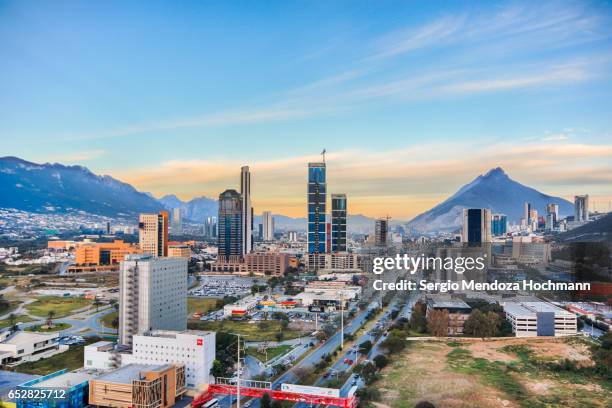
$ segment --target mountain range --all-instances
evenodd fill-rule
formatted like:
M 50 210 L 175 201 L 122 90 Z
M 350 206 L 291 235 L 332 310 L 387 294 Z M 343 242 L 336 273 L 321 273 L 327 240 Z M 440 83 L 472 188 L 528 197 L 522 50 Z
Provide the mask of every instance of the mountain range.
M 217 200 L 206 197 L 197 197 L 188 201 L 182 201 L 175 195 L 167 195 L 159 199 L 146 192 L 140 192 L 130 185 L 106 175 L 100 176 L 81 166 L 70 166 L 54 163 L 37 164 L 14 157 L 1 157 L 0 162 L 0 207 L 42 213 L 79 211 L 106 216 L 131 218 L 142 212 L 153 212 L 165 209 L 181 208 L 185 220 L 203 224 L 207 216 L 216 216 L 218 211 Z M 462 210 L 469 207 L 490 208 L 493 212 L 506 214 L 509 221 L 518 222 L 523 215 L 524 202 L 530 202 L 539 214 L 544 214 L 546 204 L 554 203 L 559 205 L 560 216 L 570 215 L 573 211 L 572 203 L 558 197 L 550 196 L 512 180 L 501 168 L 495 168 L 462 187 L 448 199 L 408 222 L 407 227 L 414 232 L 425 233 L 457 230 L 461 225 Z M 368 233 L 374 229 L 374 219 L 361 215 L 349 215 L 347 225 L 350 231 Z M 280 229 L 306 230 L 306 218 L 294 218 L 275 214 L 275 225 Z M 254 225 L 261 223 L 261 216 L 255 216 Z
M 419 233 L 431 233 L 443 231 L 451 232 L 460 228 L 462 224 L 462 214 L 464 208 L 489 208 L 494 213 L 501 213 L 506 215 L 509 221 L 518 223 L 524 215 L 524 202 L 531 202 L 532 209 L 536 209 L 539 215 L 545 214 L 546 204 L 558 204 L 560 217 L 566 216 L 573 213 L 573 204 L 563 198 L 547 195 L 511 179 L 500 167 L 491 170 L 485 174 L 479 176 L 469 183 L 460 188 L 455 194 L 431 209 L 417 216 L 406 224 L 408 228 Z
M 14 208 L 26 211 L 41 213 L 81 211 L 93 214 L 115 217 L 127 217 L 134 216 L 140 212 L 154 212 L 163 208 L 162 204 L 147 194 L 138 191 L 130 185 L 117 180 L 109 176 L 98 176 L 82 166 L 67 166 L 55 163 L 36 164 L 14 157 L 1 157 L 0 162 L 0 208 Z

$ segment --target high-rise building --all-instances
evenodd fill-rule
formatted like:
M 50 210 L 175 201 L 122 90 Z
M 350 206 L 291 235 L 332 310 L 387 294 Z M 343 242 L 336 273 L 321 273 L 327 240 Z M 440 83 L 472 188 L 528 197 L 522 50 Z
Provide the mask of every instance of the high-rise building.
M 150 330 L 185 330 L 187 323 L 187 258 L 180 258 L 156 257 L 149 255 L 128 255 L 120 264 L 119 285 L 119 343 L 125 345 L 132 345 L 132 336 Z
M 527 226 L 531 225 L 531 214 L 532 208 L 531 203 L 525 202 L 524 205 L 524 215 L 525 221 Z
M 143 253 L 159 257 L 163 256 L 167 256 L 168 234 L 168 211 L 161 211 L 156 214 L 140 214 L 139 221 L 139 244 Z
M 220 194 L 219 199 L 218 222 L 218 261 L 239 261 L 243 256 L 244 252 L 242 246 L 244 242 L 242 234 L 244 226 L 242 222 L 243 211 L 242 210 L 242 197 L 236 190 L 230 189 Z
M 313 254 L 326 253 L 326 166 L 324 162 L 316 162 L 308 164 L 308 181 L 307 202 L 308 224 L 307 233 L 308 253 Z
M 182 234 L 182 225 L 181 212 L 181 208 L 174 208 L 172 214 L 172 230 L 173 234 Z
M 241 218 L 242 230 L 241 234 L 242 240 L 242 256 L 252 251 L 253 247 L 253 239 L 252 235 L 253 225 L 253 209 L 251 205 L 251 198 L 250 194 L 251 184 L 250 172 L 248 166 L 243 166 L 241 169 L 240 187 L 241 203 Z
M 264 211 L 262 215 L 262 220 L 263 230 L 262 232 L 264 241 L 270 241 L 274 240 L 274 217 L 270 211 Z
M 346 231 L 347 225 L 347 199 L 346 194 L 331 194 L 331 203 L 332 207 L 331 212 L 331 252 L 343 252 L 347 250 L 346 239 L 347 235 Z
M 210 216 L 206 218 L 204 226 L 204 233 L 205 237 L 210 238 L 216 238 L 217 236 L 217 217 L 211 216 Z
M 555 221 L 555 217 L 554 213 L 550 213 L 546 215 L 545 224 L 545 230 L 547 231 L 551 231 L 554 229 Z
M 493 214 L 491 224 L 492 236 L 504 236 L 507 231 L 507 216 L 504 214 Z
M 375 245 L 379 247 L 383 247 L 387 245 L 388 223 L 388 218 L 378 218 L 375 223 Z
M 296 231 L 288 231 L 288 241 L 291 242 L 297 242 L 298 240 L 298 236 Z
M 462 241 L 471 244 L 491 242 L 491 212 L 489 209 L 479 208 L 473 208 L 467 209 L 467 208 L 463 210 L 463 222 Z
M 584 221 L 589 221 L 589 195 L 577 195 L 574 199 L 574 212 L 575 210 L 574 220 L 579 222 Z
M 556 223 L 559 221 L 559 206 L 560 205 L 551 203 L 546 205 L 546 213 L 547 215 L 552 214 L 553 216 L 553 222 Z

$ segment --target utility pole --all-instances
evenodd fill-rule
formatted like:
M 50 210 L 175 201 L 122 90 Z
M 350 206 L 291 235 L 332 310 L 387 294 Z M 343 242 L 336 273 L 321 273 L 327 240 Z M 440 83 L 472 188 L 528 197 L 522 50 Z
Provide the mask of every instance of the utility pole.
M 236 392 L 237 397 L 236 408 L 240 408 L 240 402 L 241 394 L 240 396 L 241 387 L 240 383 L 241 365 L 240 348 L 241 350 L 241 336 L 240 334 L 230 333 L 238 338 L 237 339 L 237 394 Z
M 341 310 L 341 343 L 340 347 L 342 351 L 343 348 L 344 342 L 344 292 L 341 292 L 340 296 Z

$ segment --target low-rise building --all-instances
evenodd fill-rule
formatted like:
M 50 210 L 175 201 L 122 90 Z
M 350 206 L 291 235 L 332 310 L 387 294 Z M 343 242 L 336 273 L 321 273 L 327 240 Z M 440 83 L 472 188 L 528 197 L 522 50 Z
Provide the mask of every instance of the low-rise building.
M 169 364 L 159 365 L 129 364 L 90 380 L 89 388 L 89 405 L 124 408 L 139 407 L 154 407 L 165 408 L 173 406 L 178 398 L 182 397 L 186 390 L 185 383 L 185 371 L 182 365 Z
M 168 257 L 180 257 L 190 259 L 191 257 L 191 250 L 189 246 L 184 244 L 169 244 L 168 247 Z
M 426 314 L 428 315 L 434 310 L 446 310 L 448 313 L 448 335 L 462 335 L 465 322 L 468 318 L 471 311 L 471 307 L 461 299 L 442 299 L 430 298 L 427 302 L 427 307 Z
M 36 361 L 42 358 L 46 358 L 68 350 L 69 346 L 65 345 L 58 345 L 57 340 L 59 333 L 43 333 L 19 331 L 13 332 L 8 330 L 0 334 L 0 363 L 3 365 L 13 366 L 18 365 L 24 362 Z
M 29 381 L 18 386 L 17 389 L 24 398 L 16 399 L 16 408 L 54 408 L 58 407 L 67 408 L 82 408 L 88 406 L 89 396 L 89 381 L 102 373 L 95 370 L 90 370 L 82 369 L 69 372 L 65 369 Z M 36 392 L 38 390 L 51 390 L 59 392 L 53 398 L 41 399 Z
M 506 315 L 506 319 L 511 323 L 513 331 L 517 337 L 548 336 L 560 336 L 575 335 L 577 332 L 577 318 L 574 314 L 552 304 L 545 302 L 518 302 L 508 301 L 503 304 L 503 308 Z
M 241 261 L 235 259 L 231 260 L 222 260 L 215 262 L 210 266 L 213 273 L 228 273 L 242 275 L 271 276 L 281 276 L 285 274 L 290 265 L 291 254 L 276 252 L 253 252 L 245 255 Z

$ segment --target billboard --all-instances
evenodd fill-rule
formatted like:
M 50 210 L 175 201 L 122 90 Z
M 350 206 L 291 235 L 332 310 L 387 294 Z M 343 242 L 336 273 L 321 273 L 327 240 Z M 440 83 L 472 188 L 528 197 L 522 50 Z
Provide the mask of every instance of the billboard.
M 329 397 L 333 397 L 340 398 L 340 390 L 336 389 L 320 387 L 290 384 L 282 383 L 281 386 L 281 391 L 288 392 L 310 395 L 316 396 Z

